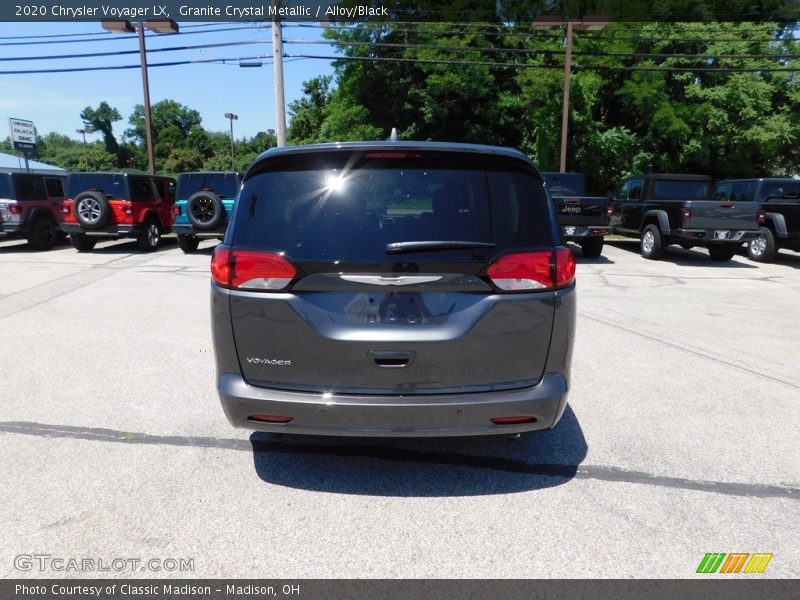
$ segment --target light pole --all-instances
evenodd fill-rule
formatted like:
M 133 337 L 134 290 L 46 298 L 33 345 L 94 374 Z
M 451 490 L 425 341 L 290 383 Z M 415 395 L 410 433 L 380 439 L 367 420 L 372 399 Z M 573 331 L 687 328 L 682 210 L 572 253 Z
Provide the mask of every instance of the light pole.
M 179 27 L 177 23 L 171 20 L 137 22 L 133 23 L 126 20 L 102 20 L 101 26 L 108 31 L 118 33 L 132 33 L 138 31 L 144 101 L 145 130 L 149 173 L 155 175 L 155 166 L 151 112 L 146 52 L 144 31 L 145 27 L 159 34 L 172 34 L 179 33 Z
M 236 171 L 235 167 L 234 156 L 234 145 L 233 122 L 234 120 L 238 120 L 238 115 L 231 113 L 225 113 L 224 117 L 230 120 L 230 129 L 231 151 L 231 170 Z
M 86 138 L 86 134 L 94 133 L 94 128 L 85 128 L 83 129 L 76 129 L 76 133 L 82 135 L 83 139 L 84 152 L 85 160 L 87 166 L 87 170 L 89 169 L 88 148 Z
M 535 18 L 532 26 L 534 30 L 549 29 L 566 25 L 566 47 L 564 71 L 564 86 L 562 112 L 560 160 L 560 172 L 566 172 L 567 135 L 568 131 L 572 56 L 573 34 L 573 27 L 582 30 L 596 31 L 602 29 L 608 25 L 608 18 L 592 16 L 574 20 L 548 16 L 540 16 Z

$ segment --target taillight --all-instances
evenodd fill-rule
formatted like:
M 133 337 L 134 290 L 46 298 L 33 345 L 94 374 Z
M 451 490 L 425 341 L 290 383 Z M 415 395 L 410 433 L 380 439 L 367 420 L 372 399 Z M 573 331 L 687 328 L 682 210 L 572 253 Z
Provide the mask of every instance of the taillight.
M 685 222 L 689 220 L 690 220 L 692 216 L 692 212 L 690 208 L 685 207 L 681 209 L 682 221 Z
M 568 248 L 560 248 L 555 250 L 512 254 L 503 256 L 489 266 L 486 273 L 492 282 L 499 288 L 506 291 L 533 291 L 553 289 L 567 286 L 573 282 L 576 268 L 574 257 Z
M 285 288 L 296 275 L 296 268 L 280 254 L 255 251 L 235 250 L 218 246 L 213 252 L 211 264 L 211 273 L 213 281 L 223 287 L 234 289 L 251 290 L 277 290 Z
M 60 208 L 60 212 L 63 214 L 69 214 L 70 211 L 69 206 L 65 205 L 67 204 L 62 204 Z
M 130 202 L 124 202 L 122 205 L 124 213 L 124 214 L 128 215 L 132 215 L 133 214 L 132 205 Z
M 759 209 L 757 212 L 757 219 L 759 224 L 763 224 L 765 222 L 766 218 L 766 211 L 763 209 Z
M 7 206 L 8 208 L 9 213 L 13 214 L 18 215 L 22 213 L 22 208 L 18 203 L 14 202 L 9 202 Z
M 177 205 L 176 205 L 172 207 L 172 211 L 171 211 L 173 216 L 179 216 L 181 213 L 181 207 Z
M 613 206 L 612 204 L 608 204 L 606 207 L 606 214 L 609 219 L 613 216 Z

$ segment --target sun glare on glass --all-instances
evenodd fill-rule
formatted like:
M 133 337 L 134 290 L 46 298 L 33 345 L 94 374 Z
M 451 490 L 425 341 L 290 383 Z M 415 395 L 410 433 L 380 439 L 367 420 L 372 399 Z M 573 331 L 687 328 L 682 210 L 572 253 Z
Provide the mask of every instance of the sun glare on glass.
M 343 175 L 329 175 L 326 179 L 325 183 L 327 191 L 333 192 L 337 192 L 341 191 L 344 187 L 345 183 L 345 179 Z

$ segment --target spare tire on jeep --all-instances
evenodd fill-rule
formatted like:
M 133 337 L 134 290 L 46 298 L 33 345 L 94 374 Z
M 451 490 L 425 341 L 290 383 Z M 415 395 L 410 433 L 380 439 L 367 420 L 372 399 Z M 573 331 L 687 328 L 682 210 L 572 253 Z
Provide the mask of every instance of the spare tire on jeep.
M 225 213 L 225 209 L 220 199 L 215 193 L 208 191 L 199 191 L 191 196 L 187 201 L 187 215 L 190 222 L 197 230 L 214 230 L 222 224 Z
M 77 195 L 74 200 L 73 207 L 73 211 L 76 219 L 82 227 L 92 230 L 100 229 L 106 226 L 110 218 L 111 208 L 108 200 L 102 192 L 96 191 L 86 191 Z

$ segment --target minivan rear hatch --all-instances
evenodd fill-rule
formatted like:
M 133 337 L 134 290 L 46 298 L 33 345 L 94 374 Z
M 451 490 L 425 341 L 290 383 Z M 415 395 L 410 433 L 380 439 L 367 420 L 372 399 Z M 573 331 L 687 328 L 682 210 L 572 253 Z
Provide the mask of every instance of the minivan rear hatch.
M 247 175 L 229 232 L 219 251 L 229 254 L 240 282 L 250 277 L 258 284 L 230 291 L 232 327 L 242 372 L 249 384 L 272 388 L 344 394 L 429 394 L 510 389 L 532 386 L 540 380 L 546 363 L 557 295 L 546 287 L 505 293 L 493 283 L 489 267 L 504 255 L 532 257 L 546 276 L 558 237 L 541 179 L 535 169 L 521 158 L 439 150 L 404 151 L 335 149 L 262 158 Z

